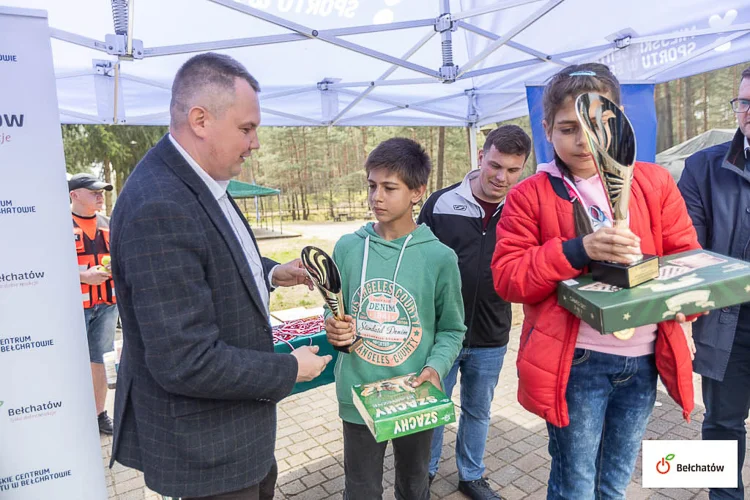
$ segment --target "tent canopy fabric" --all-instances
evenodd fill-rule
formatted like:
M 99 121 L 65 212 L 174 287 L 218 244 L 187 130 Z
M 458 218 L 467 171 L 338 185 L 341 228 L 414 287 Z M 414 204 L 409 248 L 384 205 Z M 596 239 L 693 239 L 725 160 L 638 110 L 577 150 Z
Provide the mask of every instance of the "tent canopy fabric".
M 232 179 L 229 183 L 227 190 L 232 197 L 236 199 L 247 198 L 270 196 L 274 196 L 280 194 L 280 190 L 276 189 L 248 183 Z
M 668 169 L 675 180 L 679 180 L 685 164 L 685 160 L 694 153 L 700 150 L 719 144 L 731 141 L 736 132 L 736 129 L 711 129 L 692 138 L 684 142 L 674 146 L 656 155 L 656 163 Z
M 599 60 L 611 66 L 623 83 L 656 83 L 745 62 L 750 52 L 750 2 L 744 0 L 331 0 L 0 0 L 5 5 L 48 10 L 62 123 L 167 124 L 171 82 L 180 64 L 196 53 L 211 50 L 228 54 L 242 62 L 260 82 L 263 125 L 335 125 L 480 126 L 528 114 L 524 84 L 542 82 L 567 64 Z

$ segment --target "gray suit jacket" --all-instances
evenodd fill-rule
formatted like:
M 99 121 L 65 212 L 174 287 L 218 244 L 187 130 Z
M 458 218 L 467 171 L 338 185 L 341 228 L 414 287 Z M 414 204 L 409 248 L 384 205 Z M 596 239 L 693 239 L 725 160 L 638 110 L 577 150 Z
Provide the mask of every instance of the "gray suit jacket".
M 261 482 L 273 464 L 276 426 L 276 403 L 292 392 L 298 367 L 294 356 L 274 353 L 270 326 L 249 265 L 228 221 L 208 188 L 165 136 L 141 161 L 127 181 L 117 201 L 111 221 L 112 266 L 124 336 L 124 346 L 118 377 L 114 418 L 115 426 L 112 460 L 145 472 L 145 483 L 156 492 L 170 496 L 204 496 L 239 490 Z M 266 274 L 276 262 L 263 258 Z

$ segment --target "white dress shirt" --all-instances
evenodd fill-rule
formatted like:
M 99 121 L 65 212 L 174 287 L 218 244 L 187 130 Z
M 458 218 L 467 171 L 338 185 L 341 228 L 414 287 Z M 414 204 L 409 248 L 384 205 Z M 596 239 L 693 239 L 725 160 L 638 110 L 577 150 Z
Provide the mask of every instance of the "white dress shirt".
M 242 219 L 230 202 L 227 192 L 228 181 L 218 181 L 209 176 L 179 143 L 169 133 L 169 138 L 171 142 L 206 185 L 217 201 L 223 212 L 244 252 L 247 261 L 250 267 L 258 290 L 264 306 L 265 314 L 269 315 L 269 292 L 264 279 L 264 271 L 262 261 L 249 232 L 246 228 Z M 269 272 L 269 282 L 270 284 L 275 267 Z

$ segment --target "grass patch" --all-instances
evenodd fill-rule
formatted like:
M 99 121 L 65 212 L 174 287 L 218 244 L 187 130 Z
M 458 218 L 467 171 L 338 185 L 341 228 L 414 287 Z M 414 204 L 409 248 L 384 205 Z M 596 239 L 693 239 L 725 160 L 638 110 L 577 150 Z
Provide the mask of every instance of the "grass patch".
M 328 253 L 332 253 L 335 242 L 316 238 L 291 238 L 289 239 L 281 239 L 259 240 L 258 245 L 262 255 L 283 264 L 299 257 L 303 246 L 312 245 L 320 248 Z M 300 307 L 316 307 L 323 306 L 324 302 L 317 290 L 310 291 L 303 286 L 277 288 L 271 295 L 270 310 L 274 311 Z

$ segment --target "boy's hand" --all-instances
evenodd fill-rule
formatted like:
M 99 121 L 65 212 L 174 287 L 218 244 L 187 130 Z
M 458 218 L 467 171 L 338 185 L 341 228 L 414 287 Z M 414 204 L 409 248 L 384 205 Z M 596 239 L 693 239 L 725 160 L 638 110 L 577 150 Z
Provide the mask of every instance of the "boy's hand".
M 350 315 L 345 315 L 344 321 L 337 320 L 334 316 L 329 316 L 325 321 L 325 328 L 328 342 L 335 347 L 346 346 L 351 345 L 354 340 L 355 335 L 354 320 Z
M 434 368 L 427 366 L 425 366 L 417 378 L 415 378 L 411 383 L 412 387 L 417 387 L 423 383 L 427 381 L 431 382 L 434 386 L 440 390 L 442 390 L 441 380 L 438 374 Z

